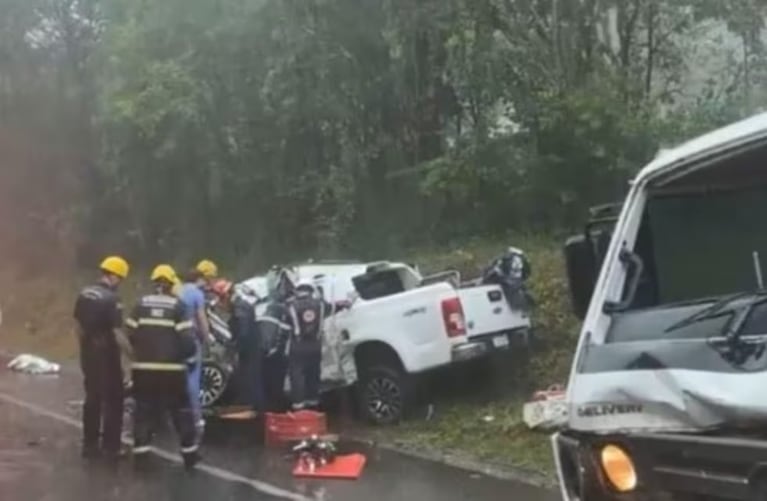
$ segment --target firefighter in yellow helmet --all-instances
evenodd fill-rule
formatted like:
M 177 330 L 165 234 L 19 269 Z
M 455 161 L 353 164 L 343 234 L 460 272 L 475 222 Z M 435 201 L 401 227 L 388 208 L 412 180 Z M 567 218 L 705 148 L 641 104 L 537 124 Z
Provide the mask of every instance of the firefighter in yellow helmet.
M 98 282 L 81 290 L 75 303 L 74 316 L 78 325 L 81 369 L 83 373 L 85 394 L 82 417 L 83 423 L 83 437 L 82 452 L 84 457 L 90 458 L 103 453 L 109 459 L 116 459 L 120 456 L 124 391 L 119 342 L 122 325 L 122 306 L 116 290 L 129 273 L 129 266 L 125 259 L 118 256 L 110 256 L 100 263 L 101 276 Z
M 133 392 L 136 405 L 134 424 L 134 456 L 139 465 L 150 450 L 150 444 L 158 417 L 170 413 L 181 443 L 181 452 L 186 469 L 192 469 L 199 460 L 194 420 L 187 388 L 187 373 L 188 365 L 195 355 L 196 348 L 192 332 L 192 322 L 186 316 L 184 305 L 171 291 L 176 279 L 176 272 L 169 265 L 158 265 L 150 275 L 154 291 L 139 300 L 126 322 L 134 353 L 133 374 Z
M 218 277 L 219 270 L 217 265 L 212 261 L 208 259 L 203 259 L 197 264 L 196 269 L 205 279 L 207 281 L 210 283 Z

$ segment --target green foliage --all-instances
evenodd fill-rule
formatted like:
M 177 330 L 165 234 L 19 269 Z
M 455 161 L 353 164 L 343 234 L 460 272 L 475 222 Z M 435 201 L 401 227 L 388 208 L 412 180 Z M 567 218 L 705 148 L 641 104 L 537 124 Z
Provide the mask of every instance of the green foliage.
M 2 0 L 0 28 L 0 123 L 24 128 L 26 134 L 76 155 L 72 177 L 80 186 L 78 221 L 80 258 L 89 261 L 108 250 L 121 249 L 136 261 L 206 254 L 233 261 L 246 255 L 255 265 L 312 254 L 380 255 L 410 246 L 501 234 L 509 230 L 547 230 L 578 225 L 589 205 L 622 197 L 628 179 L 664 144 L 745 115 L 764 103 L 764 54 L 761 47 L 765 2 L 735 2 L 640 0 L 633 2 L 543 2 L 524 0 L 245 0 L 138 2 L 126 0 Z M 696 49 L 717 22 L 731 37 L 711 54 L 728 62 L 728 74 L 706 76 L 706 85 L 695 84 Z

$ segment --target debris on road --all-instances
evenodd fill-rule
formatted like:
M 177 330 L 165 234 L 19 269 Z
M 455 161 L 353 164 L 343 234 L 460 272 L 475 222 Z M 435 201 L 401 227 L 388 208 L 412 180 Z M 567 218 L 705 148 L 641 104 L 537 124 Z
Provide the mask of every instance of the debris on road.
M 28 374 L 58 374 L 60 370 L 60 365 L 49 361 L 41 357 L 28 354 L 21 354 L 12 360 L 7 364 L 7 368 L 11 370 Z
M 334 461 L 323 466 L 318 466 L 312 469 L 306 466 L 304 462 L 299 459 L 293 471 L 293 475 L 297 477 L 305 477 L 323 479 L 344 479 L 355 480 L 360 477 L 366 463 L 366 456 L 357 452 L 352 454 L 337 456 Z
M 561 385 L 552 385 L 547 390 L 538 391 L 533 395 L 533 399 L 525 404 L 523 408 L 523 420 L 530 429 L 548 431 L 555 429 L 565 424 L 567 420 L 567 408 L 565 400 L 565 388 Z
M 311 473 L 334 462 L 336 458 L 336 448 L 334 443 L 328 440 L 322 439 L 316 435 L 314 435 L 308 439 L 302 441 L 292 448 L 297 460 L 297 469 Z

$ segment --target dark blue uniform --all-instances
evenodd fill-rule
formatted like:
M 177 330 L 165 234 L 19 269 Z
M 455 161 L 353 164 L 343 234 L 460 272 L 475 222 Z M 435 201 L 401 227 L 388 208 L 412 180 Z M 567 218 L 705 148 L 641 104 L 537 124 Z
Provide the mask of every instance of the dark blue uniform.
M 187 365 L 194 360 L 196 349 L 192 321 L 188 320 L 182 302 L 174 296 L 159 293 L 142 297 L 126 321 L 134 352 L 133 375 L 133 390 L 136 403 L 136 412 L 134 420 L 134 455 L 140 456 L 149 452 L 151 439 L 161 418 L 169 413 L 180 439 L 182 456 L 187 467 L 194 466 L 198 459 L 195 422 L 187 389 Z
M 229 322 L 230 330 L 238 348 L 239 360 L 238 372 L 239 390 L 240 398 L 255 411 L 260 412 L 264 410 L 265 405 L 263 364 L 264 356 L 260 333 L 257 325 L 254 307 L 245 299 L 236 293 L 233 299 L 232 314 Z
M 122 326 L 122 307 L 116 292 L 104 283 L 99 283 L 83 289 L 78 296 L 74 310 L 74 316 L 81 328 L 80 347 L 80 363 L 84 379 L 85 395 L 82 418 L 83 426 L 83 451 L 86 455 L 102 448 L 107 454 L 119 454 L 123 414 L 123 381 L 119 348 L 115 336 L 115 330 Z
M 319 404 L 319 396 L 321 372 L 322 334 L 324 317 L 332 312 L 332 305 L 310 294 L 300 293 L 287 305 L 293 329 L 288 352 L 288 360 L 292 406 L 294 410 L 300 410 L 306 408 L 316 408 Z
M 287 370 L 287 362 L 286 353 L 288 341 L 292 332 L 292 326 L 289 319 L 289 313 L 284 303 L 277 301 L 272 301 L 267 306 L 263 315 L 257 318 L 257 323 L 264 356 L 264 365 L 263 369 L 265 397 L 268 408 L 273 411 L 282 411 L 285 404 L 284 386 Z

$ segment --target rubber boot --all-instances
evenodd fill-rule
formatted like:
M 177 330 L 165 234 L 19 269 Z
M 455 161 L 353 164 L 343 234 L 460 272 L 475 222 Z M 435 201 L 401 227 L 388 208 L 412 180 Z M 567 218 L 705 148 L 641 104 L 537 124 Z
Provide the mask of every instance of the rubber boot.
M 190 472 L 194 470 L 196 466 L 201 460 L 201 456 L 198 451 L 186 454 L 182 454 L 185 469 Z

